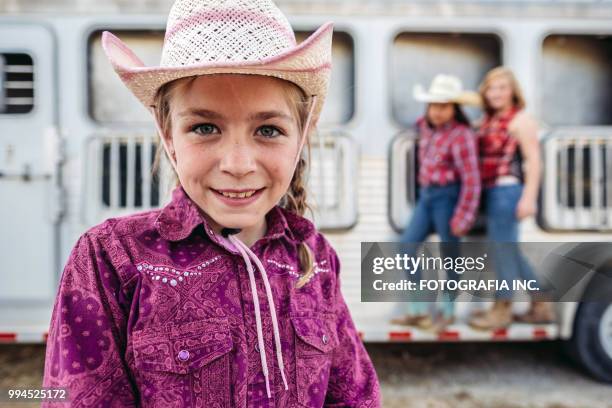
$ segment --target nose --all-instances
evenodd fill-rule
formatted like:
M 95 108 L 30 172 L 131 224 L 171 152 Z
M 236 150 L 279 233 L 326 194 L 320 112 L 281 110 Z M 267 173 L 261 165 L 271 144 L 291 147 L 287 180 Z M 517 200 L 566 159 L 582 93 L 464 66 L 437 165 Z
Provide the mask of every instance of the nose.
M 255 149 L 257 148 L 247 141 L 234 138 L 227 138 L 229 139 L 221 151 L 220 170 L 235 177 L 242 177 L 256 170 L 256 166 Z

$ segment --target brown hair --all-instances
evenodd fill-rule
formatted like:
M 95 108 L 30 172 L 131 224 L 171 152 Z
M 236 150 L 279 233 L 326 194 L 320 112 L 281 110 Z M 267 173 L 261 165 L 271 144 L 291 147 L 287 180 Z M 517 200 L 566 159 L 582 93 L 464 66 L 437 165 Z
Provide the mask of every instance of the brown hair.
M 472 127 L 469 119 L 463 110 L 459 103 L 453 103 L 454 116 L 454 120 L 459 123 L 466 125 L 468 127 Z M 424 115 L 428 125 L 433 128 L 434 127 L 429 118 L 429 111 L 430 107 L 428 103 L 425 111 L 425 115 Z
M 172 81 L 163 85 L 158 89 L 152 106 L 157 120 L 161 129 L 165 135 L 171 134 L 172 125 L 171 120 L 170 103 L 179 86 L 189 87 L 198 76 L 193 76 Z M 303 216 L 307 209 L 312 210 L 307 203 L 307 195 L 305 187 L 305 172 L 308 164 L 302 154 L 297 164 L 290 184 L 289 189 L 281 200 L 282 207 L 298 215 Z M 283 89 L 293 114 L 297 121 L 298 129 L 302 130 L 308 114 L 309 99 L 301 89 L 293 83 L 278 79 L 283 85 Z M 305 242 L 301 242 L 298 247 L 298 258 L 302 273 L 295 287 L 300 288 L 307 283 L 314 273 L 314 256 L 311 250 Z M 152 171 L 154 175 L 159 169 L 161 159 L 164 154 L 169 161 L 166 151 L 160 143 L 157 148 Z M 173 169 L 175 186 L 181 183 Z M 310 158 L 310 146 L 308 135 L 306 141 L 308 152 Z
M 515 76 L 511 70 L 503 65 L 490 70 L 486 75 L 479 87 L 479 92 L 484 105 L 485 110 L 487 114 L 492 115 L 495 113 L 495 109 L 491 107 L 485 96 L 485 94 L 491 82 L 496 79 L 503 78 L 508 79 L 513 90 L 513 103 L 516 108 L 523 109 L 526 105 L 522 90 Z

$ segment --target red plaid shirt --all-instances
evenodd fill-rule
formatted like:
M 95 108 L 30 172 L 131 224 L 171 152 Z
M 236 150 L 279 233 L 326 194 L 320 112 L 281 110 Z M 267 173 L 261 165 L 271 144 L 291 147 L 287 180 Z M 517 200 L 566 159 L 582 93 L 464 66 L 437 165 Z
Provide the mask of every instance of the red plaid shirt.
M 509 124 L 518 112 L 519 108 L 513 108 L 505 114 L 499 117 L 495 117 L 488 115 L 484 118 L 483 122 L 477 133 L 477 139 L 479 144 L 480 158 L 480 172 L 483 185 L 488 186 L 494 185 L 497 178 L 506 175 L 514 175 L 521 179 L 522 172 L 521 169 L 520 152 L 518 148 L 518 140 L 510 134 L 508 128 Z
M 478 162 L 478 155 L 475 135 L 469 127 L 454 120 L 438 129 L 434 129 L 429 126 L 426 120 L 422 117 L 417 122 L 417 128 L 419 132 L 418 151 L 419 166 L 418 181 L 420 186 L 443 185 L 460 182 L 461 184 L 459 199 L 456 205 L 451 222 L 451 227 L 465 231 L 469 229 L 475 220 L 480 198 L 481 186 Z

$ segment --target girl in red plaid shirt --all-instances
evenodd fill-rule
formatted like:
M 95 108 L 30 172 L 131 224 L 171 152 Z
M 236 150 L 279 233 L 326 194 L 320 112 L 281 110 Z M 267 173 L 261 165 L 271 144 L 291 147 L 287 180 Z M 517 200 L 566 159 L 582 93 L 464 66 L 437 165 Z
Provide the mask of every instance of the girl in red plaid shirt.
M 541 164 L 537 121 L 525 109 L 525 101 L 519 84 L 511 70 L 502 66 L 488 72 L 479 88 L 485 111 L 485 117 L 477 133 L 480 155 L 480 168 L 485 206 L 487 239 L 492 250 L 497 279 L 509 282 L 519 279 L 538 281 L 534 271 L 516 243 L 519 239 L 519 224 L 521 220 L 536 214 Z M 505 328 L 513 322 L 512 305 L 512 292 L 508 290 L 499 290 L 496 295 L 493 307 L 485 312 L 476 312 L 469 324 L 476 329 L 493 330 Z M 532 293 L 532 303 L 528 313 L 515 317 L 518 322 L 539 324 L 552 322 L 555 318 L 552 304 L 548 301 L 548 295 Z
M 476 140 L 469 122 L 461 108 L 461 104 L 478 104 L 479 98 L 475 92 L 464 92 L 460 79 L 449 75 L 437 75 L 427 92 L 417 85 L 414 91 L 415 99 L 428 103 L 425 116 L 418 119 L 416 125 L 419 136 L 418 143 L 418 174 L 419 196 L 410 220 L 402 235 L 401 241 L 410 247 L 410 251 L 416 253 L 417 249 L 430 233 L 436 232 L 442 242 L 456 243 L 468 232 L 475 219 L 479 203 L 481 187 Z M 432 313 L 430 306 L 435 303 L 418 301 L 409 303 L 410 314 L 391 320 L 395 324 L 413 325 L 425 329 L 442 330 L 454 320 L 454 304 L 449 301 L 437 303 L 441 307 Z M 416 280 L 420 279 L 420 270 L 410 278 Z M 454 271 L 448 271 L 449 279 L 456 279 Z

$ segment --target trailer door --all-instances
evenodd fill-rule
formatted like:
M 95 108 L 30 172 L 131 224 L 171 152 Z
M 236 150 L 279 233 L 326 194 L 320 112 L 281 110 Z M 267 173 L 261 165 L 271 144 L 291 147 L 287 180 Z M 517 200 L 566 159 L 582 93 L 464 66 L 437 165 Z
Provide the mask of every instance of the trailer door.
M 52 31 L 41 25 L 15 22 L 0 24 L 0 202 L 0 255 L 2 271 L 0 289 L 0 331 L 9 330 L 17 324 L 48 323 L 48 316 L 42 316 L 33 310 L 35 306 L 41 307 L 52 302 L 56 287 L 56 262 L 57 228 L 60 212 L 58 188 L 58 175 L 60 146 L 57 129 L 57 102 L 55 62 L 56 45 Z

